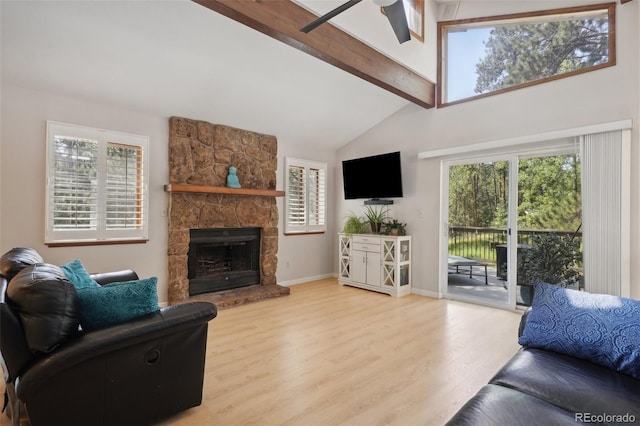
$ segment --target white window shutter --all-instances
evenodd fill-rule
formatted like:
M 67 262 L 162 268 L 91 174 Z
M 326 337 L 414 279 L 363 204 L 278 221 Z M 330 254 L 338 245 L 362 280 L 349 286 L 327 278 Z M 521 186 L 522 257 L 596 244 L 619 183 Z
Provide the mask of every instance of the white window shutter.
M 285 158 L 285 168 L 287 176 L 286 183 L 286 208 L 285 233 L 326 232 L 326 180 L 327 168 L 326 163 L 316 162 L 291 158 Z
M 143 191 L 142 148 L 138 146 L 130 146 L 110 143 L 107 147 L 106 216 L 106 230 L 140 229 L 142 227 L 144 195 Z

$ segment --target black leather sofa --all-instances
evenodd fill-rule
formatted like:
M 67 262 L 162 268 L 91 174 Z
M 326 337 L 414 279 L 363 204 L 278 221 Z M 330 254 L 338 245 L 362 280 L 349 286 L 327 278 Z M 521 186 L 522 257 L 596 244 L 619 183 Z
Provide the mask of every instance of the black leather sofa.
M 11 303 L 5 296 L 7 288 L 11 283 L 3 276 L 0 280 L 0 360 L 6 385 L 5 408 L 14 426 L 27 419 L 33 426 L 80 425 L 144 425 L 156 423 L 176 413 L 201 404 L 208 324 L 218 313 L 214 304 L 203 302 L 194 302 L 162 308 L 129 322 L 90 332 L 78 333 L 48 353 L 35 353 L 27 346 L 21 320 Z M 114 282 L 127 281 L 138 278 L 133 270 L 91 275 L 101 285 Z
M 573 425 L 582 423 L 599 424 L 629 424 L 640 423 L 640 381 L 629 376 L 585 360 L 547 350 L 523 347 L 490 381 L 451 418 L 447 425 Z M 529 312 L 523 315 L 520 325 L 519 336 L 523 332 Z

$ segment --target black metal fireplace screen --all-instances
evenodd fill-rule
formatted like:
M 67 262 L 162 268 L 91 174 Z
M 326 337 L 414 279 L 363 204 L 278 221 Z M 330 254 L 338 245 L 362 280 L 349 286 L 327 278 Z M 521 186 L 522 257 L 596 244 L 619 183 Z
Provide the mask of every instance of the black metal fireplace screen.
M 214 292 L 248 286 L 260 283 L 260 242 L 261 228 L 211 228 L 207 229 L 190 229 L 190 240 L 188 258 L 189 295 L 193 295 L 210 292 Z

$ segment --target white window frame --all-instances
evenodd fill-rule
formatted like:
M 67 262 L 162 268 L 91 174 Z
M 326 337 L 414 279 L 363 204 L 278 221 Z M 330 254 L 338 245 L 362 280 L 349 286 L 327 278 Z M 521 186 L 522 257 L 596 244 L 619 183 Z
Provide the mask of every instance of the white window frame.
M 45 244 L 53 245 L 58 244 L 105 244 L 123 242 L 143 242 L 148 240 L 149 216 L 149 198 L 148 193 L 149 171 L 149 136 L 144 136 L 118 132 L 52 121 L 47 121 L 46 154 L 46 166 L 47 178 L 46 185 Z M 96 229 L 55 229 L 54 224 L 53 192 L 54 188 L 55 164 L 55 136 L 89 139 L 97 142 L 97 176 L 95 186 L 97 193 Z M 139 225 L 133 228 L 125 229 L 107 229 L 107 189 L 107 148 L 109 144 L 125 145 L 141 149 L 142 153 L 141 172 L 138 176 L 142 179 L 141 186 L 142 199 L 140 204 L 141 212 Z
M 284 210 L 285 234 L 316 233 L 323 233 L 327 231 L 327 163 L 287 157 L 285 159 L 285 203 Z M 305 181 L 304 186 L 304 224 L 291 223 L 289 219 L 290 215 L 290 207 L 293 200 L 290 196 L 291 195 L 289 177 L 289 171 L 291 167 L 303 168 Z M 309 187 L 306 183 L 308 182 L 310 170 L 319 170 L 320 186 L 319 199 L 318 204 L 320 204 L 318 214 L 321 223 L 314 224 L 310 223 L 309 207 Z

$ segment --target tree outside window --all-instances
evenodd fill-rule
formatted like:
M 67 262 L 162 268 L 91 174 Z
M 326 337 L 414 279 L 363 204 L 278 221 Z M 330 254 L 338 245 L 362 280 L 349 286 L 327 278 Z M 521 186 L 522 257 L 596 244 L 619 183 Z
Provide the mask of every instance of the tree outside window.
M 508 91 L 615 65 L 615 45 L 614 40 L 615 4 L 551 10 L 495 17 L 443 22 L 439 23 L 439 55 L 441 59 L 438 80 L 438 107 Z

